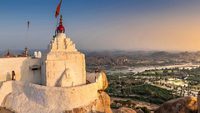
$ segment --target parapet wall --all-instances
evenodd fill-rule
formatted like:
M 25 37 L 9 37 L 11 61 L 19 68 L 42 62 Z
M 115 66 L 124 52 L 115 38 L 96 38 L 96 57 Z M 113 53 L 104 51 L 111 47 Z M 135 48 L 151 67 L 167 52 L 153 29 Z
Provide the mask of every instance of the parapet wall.
M 16 76 L 16 80 L 29 82 L 37 84 L 40 84 L 41 82 L 41 70 L 32 70 L 31 67 L 35 65 L 40 65 L 40 59 L 33 59 L 29 57 L 18 57 L 14 58 L 0 58 L 0 81 L 6 81 L 11 80 L 12 76 L 12 71 L 14 71 Z
M 92 102 L 94 102 L 97 98 L 98 100 L 99 92 L 98 94 L 99 87 L 99 83 L 97 82 L 90 84 L 79 86 L 67 88 L 57 87 L 52 87 L 42 86 L 34 84 L 29 83 L 25 83 L 17 81 L 6 81 L 8 82 L 4 82 L 0 88 L 0 103 L 2 107 L 5 107 L 16 112 L 25 113 L 62 113 L 62 112 L 67 110 L 71 110 L 74 108 L 76 108 L 88 105 Z

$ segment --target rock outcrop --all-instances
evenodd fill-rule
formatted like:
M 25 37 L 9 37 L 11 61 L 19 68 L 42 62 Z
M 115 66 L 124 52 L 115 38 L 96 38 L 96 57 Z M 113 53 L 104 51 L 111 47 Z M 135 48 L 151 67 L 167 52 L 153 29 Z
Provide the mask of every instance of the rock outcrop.
M 197 113 L 197 98 L 195 97 L 183 97 L 181 98 L 180 98 L 168 101 L 169 102 L 166 102 L 158 108 L 155 112 L 156 113 Z
M 130 108 L 122 107 L 117 110 L 113 112 L 115 113 L 138 113 L 136 111 Z
M 0 113 L 15 113 L 5 108 L 1 107 L 0 108 Z
M 112 111 L 110 107 L 110 102 L 111 104 L 109 95 L 105 92 L 100 92 L 100 94 L 98 100 L 96 102 L 96 110 L 100 112 L 107 113 L 112 113 Z
M 108 87 L 108 82 L 107 77 L 105 73 L 105 72 L 102 71 L 100 74 L 102 75 L 103 87 L 104 88 L 101 90 L 106 90 Z
M 103 92 L 101 92 L 100 94 L 99 92 L 99 97 L 98 99 L 87 106 L 78 108 L 75 108 L 72 110 L 65 111 L 65 113 L 112 113 L 112 111 L 110 107 L 110 98 L 107 93 Z
M 141 109 L 137 109 L 136 112 L 139 113 L 144 113 Z

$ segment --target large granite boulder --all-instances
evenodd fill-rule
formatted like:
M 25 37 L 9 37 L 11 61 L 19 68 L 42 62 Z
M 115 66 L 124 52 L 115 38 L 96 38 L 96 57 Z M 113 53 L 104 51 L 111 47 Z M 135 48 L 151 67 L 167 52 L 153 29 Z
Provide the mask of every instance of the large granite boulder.
M 109 84 L 108 83 L 107 77 L 105 73 L 106 72 L 101 72 L 103 79 L 103 90 L 107 89 Z
M 96 102 L 96 106 L 95 107 L 96 111 L 106 113 L 112 113 L 112 111 L 110 107 L 111 102 L 110 99 L 109 95 L 105 92 L 100 92 L 99 98 Z
M 156 113 L 197 113 L 197 98 L 195 97 L 181 97 L 183 98 L 174 99 L 167 102 L 166 102 L 159 107 L 155 112 Z
M 103 92 L 100 92 L 99 94 L 99 98 L 95 101 L 91 103 L 87 106 L 82 107 L 78 108 L 75 108 L 72 110 L 65 111 L 65 113 L 112 113 L 112 111 L 110 107 L 110 98 L 107 93 Z M 125 113 L 124 111 L 123 113 Z

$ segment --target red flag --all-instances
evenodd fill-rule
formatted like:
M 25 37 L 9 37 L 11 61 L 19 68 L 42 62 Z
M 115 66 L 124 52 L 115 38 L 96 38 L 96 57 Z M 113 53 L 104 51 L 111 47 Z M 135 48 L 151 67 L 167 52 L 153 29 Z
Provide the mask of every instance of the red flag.
M 61 3 L 62 5 L 62 0 L 61 0 L 56 9 L 55 16 L 56 19 L 60 13 Z

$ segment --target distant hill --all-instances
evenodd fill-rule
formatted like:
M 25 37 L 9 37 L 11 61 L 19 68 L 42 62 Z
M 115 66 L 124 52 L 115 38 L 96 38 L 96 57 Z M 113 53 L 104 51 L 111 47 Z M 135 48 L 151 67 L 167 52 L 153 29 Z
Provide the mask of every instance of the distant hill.
M 96 51 L 88 52 L 89 51 L 85 52 L 86 56 L 87 66 L 105 66 L 109 67 L 118 66 L 138 66 L 157 65 L 170 65 L 174 64 L 193 63 L 200 63 L 200 52 L 175 52 L 157 51 L 104 51 L 94 52 Z
M 121 66 L 137 66 L 156 65 L 168 65 L 172 64 L 191 63 L 200 63 L 200 51 L 194 52 L 177 52 L 157 51 L 93 51 L 81 50 L 86 56 L 86 63 L 89 68 L 92 66 L 106 67 Z M 21 54 L 24 51 L 22 50 L 10 50 L 10 53 L 17 55 Z M 3 51 L 4 50 L 0 50 L 0 56 L 2 56 L 6 54 L 7 52 L 7 50 Z M 35 50 L 37 49 L 30 49 L 29 52 L 32 56 Z M 44 52 L 46 50 L 42 49 L 40 51 Z

